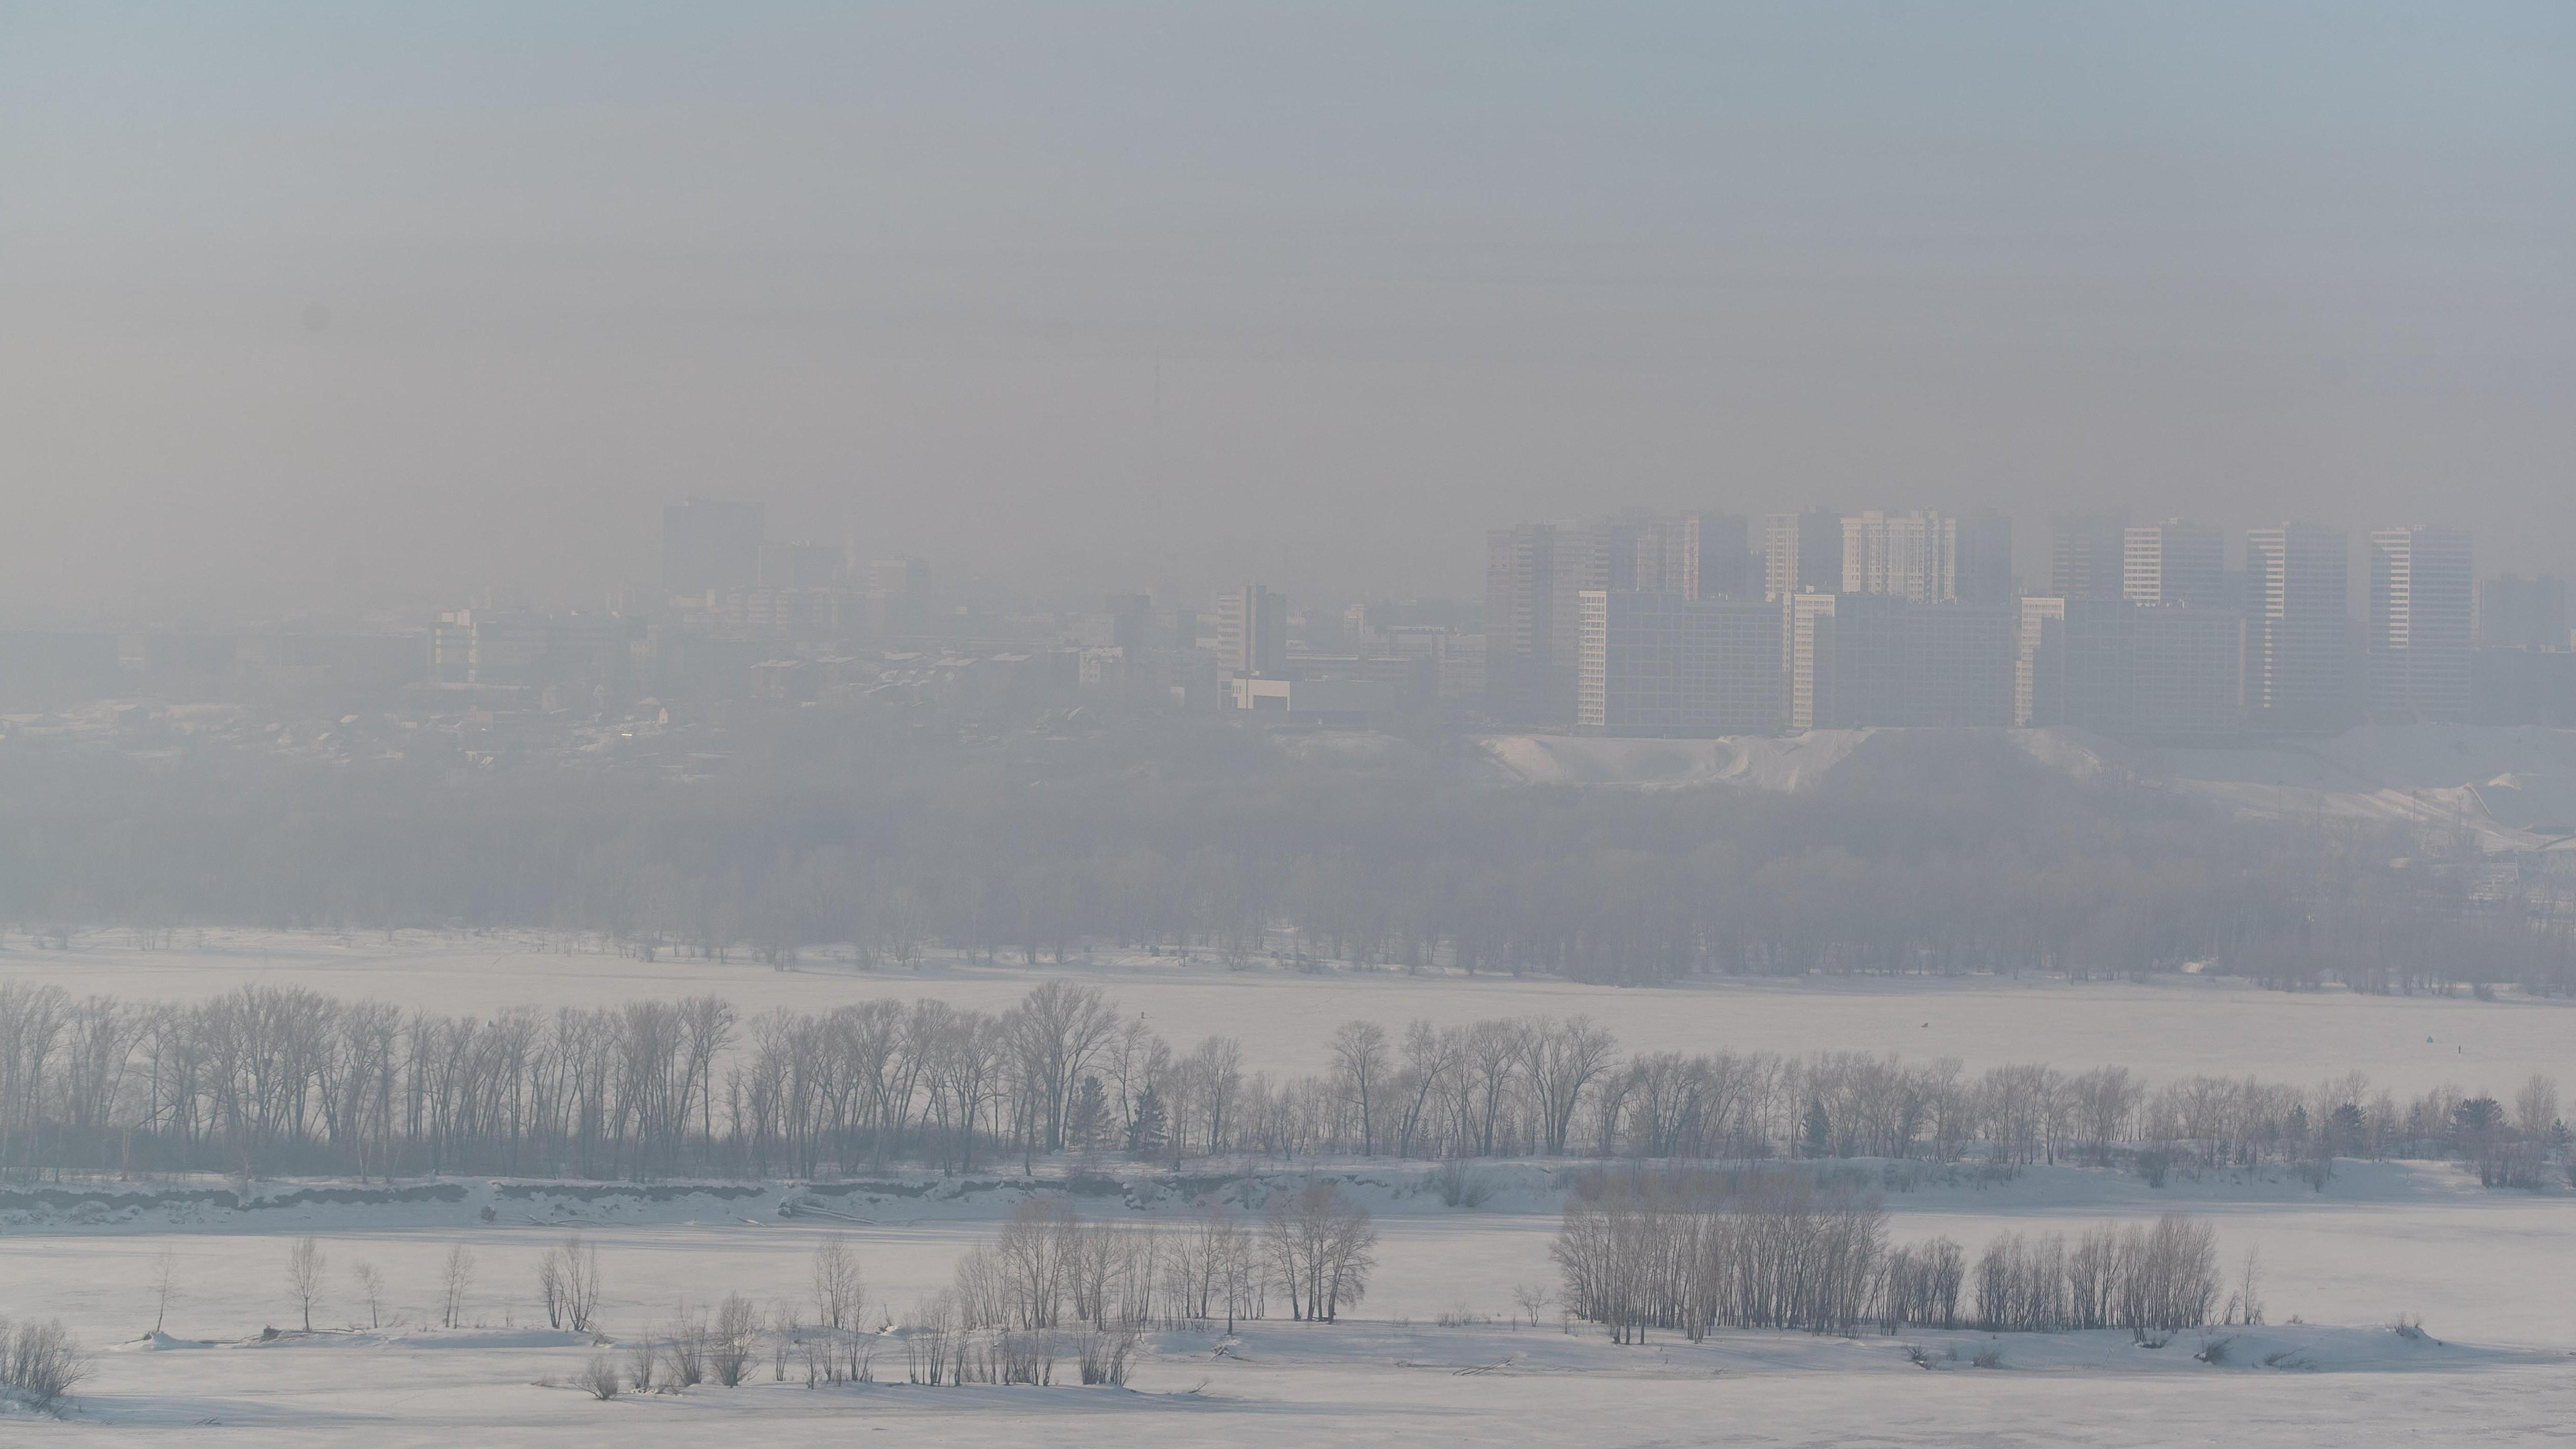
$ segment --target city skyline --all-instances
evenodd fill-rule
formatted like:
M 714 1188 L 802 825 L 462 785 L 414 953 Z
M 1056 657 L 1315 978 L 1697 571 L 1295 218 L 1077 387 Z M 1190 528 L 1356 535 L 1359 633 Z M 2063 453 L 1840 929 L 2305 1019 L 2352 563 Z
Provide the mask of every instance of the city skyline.
M 342 688 L 466 690 L 485 707 L 607 717 L 674 699 L 845 703 L 914 669 L 993 676 L 1010 692 L 1076 687 L 1181 708 L 1362 725 L 1435 708 L 1454 726 L 1534 727 L 1597 734 L 1763 734 L 1856 726 L 2070 726 L 2165 737 L 2329 732 L 2360 721 L 2552 722 L 2576 716 L 2564 583 L 2481 570 L 2467 534 L 2420 524 L 2361 534 L 2297 521 L 2245 531 L 2237 569 L 2222 531 L 2184 518 L 2136 525 L 2121 511 L 2053 516 L 2039 548 L 2008 514 L 1826 509 L 1764 514 L 1644 511 L 1489 528 L 1482 600 L 1297 598 L 1256 581 L 1182 599 L 1108 579 L 1072 609 L 1030 609 L 916 556 L 867 557 L 854 545 L 779 534 L 759 501 L 691 498 L 662 510 L 661 577 L 592 609 L 563 611 L 488 595 L 385 629 L 232 632 L 0 630 L 0 702 L 130 695 L 146 700 L 222 697 L 237 681 L 339 678 Z M 2046 558 L 2038 580 L 2004 571 L 2016 553 Z
M 1607 487 L 1657 508 L 2097 511 L 2152 494 L 2231 533 L 2293 516 L 2360 531 L 2440 514 L 2524 574 L 2571 533 L 2567 222 L 2563 9 L 2456 7 L 2437 25 L 2386 12 L 1635 7 L 1566 28 L 1520 12 L 1462 27 L 1431 6 L 1196 15 L 995 13 L 960 5 L 801 12 L 371 10 L 287 28 L 24 6 L 0 55 L 0 188 L 12 198 L 1 255 L 0 425 L 16 525 L 48 541 L 0 574 L 0 617 L 58 624 L 430 608 L 484 590 L 571 605 L 653 577 L 653 511 L 691 496 L 762 498 L 781 532 L 954 561 L 1048 599 L 1088 592 L 1094 570 L 1179 595 L 1255 576 L 1299 596 L 1475 592 L 1480 539 L 1447 521 L 1583 514 Z

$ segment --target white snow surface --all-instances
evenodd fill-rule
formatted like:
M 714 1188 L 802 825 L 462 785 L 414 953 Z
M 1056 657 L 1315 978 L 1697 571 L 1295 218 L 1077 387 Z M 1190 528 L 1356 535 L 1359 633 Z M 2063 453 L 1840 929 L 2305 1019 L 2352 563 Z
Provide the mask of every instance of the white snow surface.
M 901 1380 L 900 1320 L 1031 1186 L 994 1173 L 964 1186 L 917 1178 L 826 1199 L 855 1210 L 841 1218 L 776 1214 L 813 1185 L 760 1183 L 754 1196 L 717 1198 L 682 1183 L 655 1197 L 540 1192 L 543 1211 L 483 1221 L 481 1206 L 530 1203 L 529 1185 L 457 1179 L 461 1200 L 380 1207 L 325 1199 L 191 1222 L 141 1216 L 77 1226 L 0 1225 L 0 1311 L 61 1317 L 102 1353 L 65 1422 L 10 1417 L 0 1435 L 14 1442 L 454 1445 L 528 1443 L 704 1444 L 783 1434 L 886 1434 L 885 1443 L 1040 1445 L 1606 1443 L 2254 1445 L 2534 1442 L 2559 1435 L 2576 1405 L 2576 1327 L 2558 1286 L 2576 1271 L 2571 1199 L 2485 1193 L 2446 1167 L 2347 1163 L 2320 1193 L 2282 1174 L 2212 1173 L 2153 1190 L 2132 1178 L 2075 1167 L 1942 1175 L 1888 1198 L 1898 1241 L 1947 1233 L 1975 1246 L 1998 1229 L 2069 1229 L 2181 1207 L 2214 1215 L 2228 1259 L 2258 1246 L 2271 1325 L 2187 1332 L 2149 1349 L 2118 1333 L 1991 1336 L 1965 1331 L 1840 1338 L 1742 1331 L 1616 1347 L 1594 1330 L 1511 1324 L 1513 1285 L 1545 1281 L 1565 1166 L 1526 1162 L 1479 1168 L 1494 1192 L 1483 1211 L 1445 1208 L 1421 1165 L 1341 1163 L 1326 1166 L 1380 1215 L 1380 1271 L 1358 1316 L 1331 1326 L 1270 1321 L 1152 1337 L 1127 1389 L 923 1388 L 893 1382 L 827 1391 L 772 1381 L 765 1355 L 751 1384 L 597 1402 L 564 1384 L 597 1352 L 619 1353 L 690 1303 L 741 1291 L 765 1305 L 803 1298 L 811 1249 L 829 1232 L 847 1236 L 891 1324 L 876 1370 Z M 576 1220 L 600 1249 L 608 1283 L 598 1339 L 542 1327 L 534 1262 Z M 298 1330 L 281 1269 L 292 1234 L 321 1237 L 331 1285 L 310 1335 Z M 461 1241 L 479 1262 L 465 1329 L 426 1328 L 439 1260 Z M 1152 1173 L 1128 1173 L 1115 1193 L 1086 1192 L 1085 1210 L 1147 1220 L 1190 1190 Z M 176 1254 L 180 1294 L 160 1335 L 150 1335 L 152 1259 L 166 1246 Z M 348 1271 L 365 1260 L 392 1286 L 372 1328 Z M 2399 1313 L 2423 1316 L 2424 1337 L 2391 1330 Z M 259 1184 L 265 1195 L 357 1185 Z
M 2486 1192 L 2447 1166 L 2345 1162 L 2321 1192 L 2280 1172 L 2179 1175 L 2165 1189 L 2085 1168 L 1937 1175 L 1901 1165 L 1885 1182 L 1897 1241 L 1947 1234 L 1976 1249 L 2001 1228 L 2063 1230 L 2179 1209 L 2211 1214 L 2227 1261 L 2257 1247 L 2272 1326 L 2238 1334 L 2215 1364 L 2193 1357 L 2226 1329 L 2139 1351 L 2115 1335 L 2006 1336 L 2001 1368 L 1974 1369 L 1978 1335 L 1831 1338 L 1749 1333 L 1623 1349 L 1592 1333 L 1509 1327 L 1515 1285 L 1549 1282 L 1564 1164 L 1483 1164 L 1483 1209 L 1447 1208 L 1420 1164 L 1320 1163 L 1372 1207 L 1383 1233 L 1377 1277 L 1353 1322 L 1249 1325 L 1221 1355 L 1214 1334 L 1159 1335 L 1126 1390 L 875 1386 L 822 1392 L 768 1381 L 599 1403 L 562 1384 L 591 1357 L 657 1329 L 682 1299 L 802 1300 L 813 1245 L 837 1231 L 858 1248 L 874 1300 L 899 1318 L 1037 1184 L 992 1163 L 962 1182 L 558 1184 L 463 1178 L 396 1185 L 200 1180 L 64 1185 L 69 1203 L 12 1195 L 0 1209 L 0 1315 L 62 1318 L 101 1355 L 65 1422 L 0 1416 L 7 1443 L 627 1444 L 640 1449 L 796 1435 L 948 1445 L 1499 1444 L 2307 1445 L 2559 1442 L 2576 1414 L 2576 1196 Z M 2198 977 L 2146 985 L 1997 980 L 1746 983 L 1620 991 L 1539 981 L 1418 979 L 1391 972 L 1305 974 L 1105 953 L 1060 969 L 931 962 L 919 973 L 636 958 L 539 935 L 192 933 L 157 951 L 99 931 L 60 951 L 0 951 L 0 976 L 143 999 L 197 998 L 256 980 L 453 1011 L 720 993 L 747 1011 L 923 994 L 996 1009 L 1055 974 L 1094 982 L 1168 1036 L 1239 1035 L 1251 1070 L 1316 1071 L 1339 1021 L 1591 1013 L 1633 1050 L 1861 1048 L 1996 1062 L 2124 1063 L 2158 1080 L 2197 1070 L 2307 1082 L 2357 1068 L 2400 1092 L 2447 1080 L 2505 1091 L 2533 1070 L 2566 1076 L 2573 1019 L 2564 1003 L 2275 993 Z M 577 1223 L 603 1251 L 605 1347 L 548 1335 L 533 1286 L 536 1257 Z M 1173 1210 L 1209 1185 L 1094 1163 L 1083 1210 L 1145 1218 Z M 330 1284 L 309 1338 L 297 1326 L 281 1271 L 290 1238 L 321 1237 Z M 480 1260 L 466 1330 L 426 1330 L 439 1260 L 461 1242 Z M 153 1257 L 173 1250 L 181 1289 L 160 1339 L 149 1339 Z M 350 1273 L 364 1259 L 391 1285 L 373 1329 Z M 2387 1332 L 2400 1314 L 2421 1316 L 2431 1341 Z M 1191 1164 L 1207 1180 L 1275 1164 Z

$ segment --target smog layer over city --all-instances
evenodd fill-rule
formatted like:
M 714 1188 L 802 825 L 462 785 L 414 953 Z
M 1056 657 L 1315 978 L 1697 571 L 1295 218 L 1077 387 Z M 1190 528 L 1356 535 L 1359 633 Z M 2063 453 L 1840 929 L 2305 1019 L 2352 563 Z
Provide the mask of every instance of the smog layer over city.
M 1018 4 L 0 5 L 0 1058 L 0 1439 L 38 1444 L 914 1444 L 2331 1445 L 2558 1442 L 2575 1416 L 2576 764 L 2576 12 L 2558 4 Z

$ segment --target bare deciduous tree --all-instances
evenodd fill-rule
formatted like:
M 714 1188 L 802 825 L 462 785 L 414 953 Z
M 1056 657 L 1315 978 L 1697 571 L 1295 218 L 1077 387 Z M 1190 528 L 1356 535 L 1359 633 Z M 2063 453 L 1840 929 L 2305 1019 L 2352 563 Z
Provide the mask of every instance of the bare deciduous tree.
M 693 1319 L 685 1303 L 679 1306 L 665 1335 L 664 1352 L 674 1386 L 683 1389 L 693 1387 L 703 1381 L 706 1373 L 709 1344 L 708 1324 L 703 1310 Z
M 812 1268 L 814 1300 L 822 1326 L 837 1332 L 857 1327 L 864 1294 L 864 1283 L 858 1262 L 841 1233 L 829 1234 L 816 1248 Z
M 353 1266 L 352 1274 L 357 1292 L 369 1309 L 370 1329 L 380 1328 L 380 1308 L 384 1286 L 381 1274 L 370 1261 L 361 1260 Z
M 1266 1243 L 1275 1275 L 1287 1294 L 1294 1318 L 1328 1322 L 1336 1320 L 1341 1307 L 1361 1301 L 1374 1266 L 1377 1235 L 1365 1208 L 1347 1198 L 1334 1183 L 1310 1178 L 1301 1188 L 1278 1190 L 1270 1199 L 1265 1218 Z
M 1544 1283 L 1524 1283 L 1515 1288 L 1513 1296 L 1519 1314 L 1527 1317 L 1532 1327 L 1538 1326 L 1544 1309 L 1553 1301 L 1553 1293 Z M 1516 1315 L 1513 1326 L 1518 1327 L 1519 1319 Z
M 541 1254 L 538 1267 L 539 1293 L 551 1327 L 587 1333 L 593 1330 L 596 1310 L 603 1284 L 598 1248 L 585 1242 L 577 1229 L 559 1245 Z
M 311 1332 L 311 1308 L 322 1296 L 325 1286 L 326 1259 L 318 1239 L 311 1236 L 300 1236 L 291 1243 L 285 1266 L 285 1276 L 290 1296 L 299 1306 L 304 1331 Z
M 1363 1020 L 1352 1020 L 1339 1029 L 1332 1040 L 1331 1049 L 1336 1082 L 1354 1122 L 1363 1156 L 1374 1153 L 1376 1128 L 1382 1106 L 1381 1091 L 1392 1065 L 1387 1031 L 1381 1025 Z
M 439 1283 L 442 1327 L 453 1329 L 460 1326 L 466 1297 L 471 1291 L 476 1269 L 475 1254 L 464 1243 L 452 1244 L 442 1263 Z
M 649 1393 L 653 1389 L 661 1356 L 661 1346 L 652 1336 L 647 1335 L 632 1346 L 629 1352 L 628 1380 L 636 1392 Z
M 719 1306 L 713 1330 L 707 1341 L 707 1366 L 719 1384 L 725 1387 L 738 1387 L 749 1374 L 755 1356 L 760 1325 L 758 1311 L 748 1296 L 736 1293 L 727 1296 Z
M 175 1250 L 165 1244 L 155 1256 L 152 1283 L 156 1306 L 156 1316 L 152 1331 L 156 1336 L 163 1331 L 167 1310 L 176 1297 L 178 1271 Z

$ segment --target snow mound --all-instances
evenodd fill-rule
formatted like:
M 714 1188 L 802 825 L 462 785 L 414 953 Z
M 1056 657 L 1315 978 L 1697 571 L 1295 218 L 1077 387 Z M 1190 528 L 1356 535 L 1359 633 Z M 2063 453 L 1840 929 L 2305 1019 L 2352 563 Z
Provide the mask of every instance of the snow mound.
M 211 1349 L 220 1346 L 215 1340 L 183 1339 L 157 1330 L 137 1339 L 111 1345 L 109 1352 L 152 1352 Z
M 1845 760 L 1874 730 L 1817 730 L 1791 737 L 1739 736 L 1691 739 L 1636 739 L 1540 735 L 1481 736 L 1473 742 L 1483 756 L 1489 776 L 1502 782 L 1537 785 L 1584 785 L 1642 789 L 1670 789 L 1723 785 L 1783 792 L 1811 786 Z
M 1242 1323 L 1211 1353 L 1202 1334 L 1165 1334 L 1153 1344 L 1159 1358 L 1261 1366 L 1343 1368 L 1371 1362 L 1403 1371 L 1501 1378 L 1555 1377 L 1705 1380 L 1793 1374 L 2042 1373 L 2111 1377 L 2271 1373 L 2455 1371 L 2523 1364 L 2565 1364 L 2564 1353 L 2444 1342 L 2411 1328 L 2326 1326 L 2214 1327 L 2139 1336 L 2123 1329 L 1997 1334 L 1971 1329 L 1866 1332 L 1851 1338 L 1775 1330 L 1715 1329 L 1694 1343 L 1681 1334 L 1648 1333 L 1641 1343 L 1616 1345 L 1596 1329 L 1566 1333 L 1520 1331 L 1497 1321 L 1434 1328 L 1365 1320 L 1320 1326 L 1264 1321 Z
M 1993 1334 L 1963 1331 L 1907 1334 L 1914 1367 L 1935 1371 L 1973 1371 L 1979 1353 L 1999 1353 L 2002 1370 L 2103 1373 L 2156 1372 L 2371 1372 L 2474 1369 L 2504 1364 L 2563 1362 L 2566 1355 L 2533 1350 L 2445 1342 L 2411 1326 L 2348 1327 L 2293 1324 L 2255 1327 L 2220 1326 L 2142 1336 L 2123 1330 Z
M 2245 815 L 2458 826 L 2476 832 L 2492 850 L 2548 848 L 2576 834 L 2576 731 L 2546 728 L 2421 724 L 2355 727 L 2329 739 L 2251 738 L 2206 744 L 2157 747 L 2064 729 L 2014 731 L 2015 738 L 2035 759 L 2082 780 L 2115 771 L 2168 785 Z
M 173 1346 L 213 1346 L 250 1349 L 313 1348 L 396 1348 L 404 1350 L 487 1350 L 589 1347 L 601 1341 L 590 1334 L 566 1330 L 515 1327 L 507 1328 L 440 1329 L 430 1328 L 389 1331 L 343 1330 L 304 1331 L 268 1329 L 255 1337 L 217 1346 L 177 1342 Z

